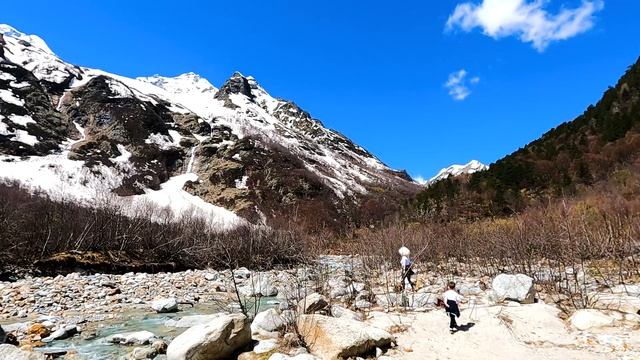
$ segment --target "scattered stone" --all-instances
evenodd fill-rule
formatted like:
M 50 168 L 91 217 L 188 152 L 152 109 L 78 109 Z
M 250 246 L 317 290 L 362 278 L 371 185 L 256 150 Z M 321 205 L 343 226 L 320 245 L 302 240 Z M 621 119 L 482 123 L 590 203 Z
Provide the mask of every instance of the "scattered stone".
M 254 346 L 253 352 L 257 354 L 261 354 L 270 352 L 278 347 L 278 341 L 275 339 L 267 339 L 265 340 L 260 340 L 257 345 Z
M 269 333 L 281 330 L 286 324 L 286 320 L 274 309 L 268 309 L 268 310 L 258 313 L 255 317 L 250 326 L 252 335 L 255 335 L 265 333 Z
M 113 335 L 105 338 L 105 342 L 110 343 L 124 345 L 144 345 L 151 344 L 156 338 L 155 334 L 151 332 L 147 331 L 139 331 L 135 332 L 131 332 Z
M 285 354 L 279 353 L 274 353 L 267 359 L 270 360 L 315 360 L 319 359 L 317 357 L 310 354 L 299 354 L 294 356 L 290 356 Z
M 128 359 L 133 360 L 138 360 L 151 359 L 155 358 L 158 353 L 157 352 L 154 348 L 150 347 L 136 347 L 138 348 L 134 348 L 130 355 L 129 354 Z
M 176 298 L 165 298 L 161 299 L 154 300 L 151 304 L 151 308 L 158 313 L 163 313 L 178 312 L 178 302 Z
M 318 293 L 313 293 L 303 298 L 305 299 L 300 300 L 297 306 L 298 312 L 300 314 L 309 314 L 317 312 L 326 309 L 328 305 L 326 298 L 322 295 Z
M 342 318 L 346 318 L 354 320 L 361 321 L 363 320 L 363 316 L 362 313 L 358 313 L 356 312 L 339 305 L 335 305 L 331 306 L 331 313 L 333 317 Z
M 191 315 L 185 316 L 177 320 L 173 319 L 167 320 L 164 324 L 165 326 L 170 327 L 187 328 L 208 323 L 225 313 L 215 313 L 217 314 L 199 315 Z
M 525 304 L 533 303 L 535 299 L 535 291 L 532 278 L 523 274 L 512 275 L 508 274 L 500 274 L 493 279 L 492 288 L 500 300 L 513 300 Z
M 580 309 L 573 314 L 569 319 L 570 324 L 577 329 L 582 331 L 594 328 L 599 328 L 604 327 L 613 326 L 615 322 L 615 319 L 601 311 L 593 309 Z
M 78 333 L 78 329 L 76 325 L 64 325 L 59 328 L 41 341 L 45 343 L 51 342 L 55 340 L 59 340 L 66 339 L 73 336 Z
M 42 337 L 40 338 L 45 338 L 49 336 L 51 334 L 50 329 L 45 326 L 44 325 L 39 323 L 36 323 L 32 325 L 27 329 L 27 334 L 30 335 L 36 335 Z
M 23 322 L 19 323 L 7 324 L 3 325 L 4 331 L 7 333 L 26 333 L 27 330 L 32 323 L 30 322 Z
M 155 340 L 152 344 L 152 346 L 155 350 L 157 354 L 166 354 L 167 349 L 168 345 L 164 340 Z
M 40 353 L 34 352 L 25 351 L 13 345 L 9 344 L 0 344 L 0 359 L 7 360 L 46 360 L 45 355 Z
M 206 359 L 210 360 L 225 359 L 236 350 L 249 344 L 251 340 L 251 332 L 248 320 L 244 315 L 237 314 L 221 316 L 204 325 L 198 325 L 190 328 L 173 340 L 169 345 L 167 351 L 167 360 L 179 360 Z
M 594 296 L 595 300 L 593 307 L 598 309 L 613 310 L 631 314 L 640 314 L 640 297 L 628 295 L 625 293 L 615 294 L 599 293 Z

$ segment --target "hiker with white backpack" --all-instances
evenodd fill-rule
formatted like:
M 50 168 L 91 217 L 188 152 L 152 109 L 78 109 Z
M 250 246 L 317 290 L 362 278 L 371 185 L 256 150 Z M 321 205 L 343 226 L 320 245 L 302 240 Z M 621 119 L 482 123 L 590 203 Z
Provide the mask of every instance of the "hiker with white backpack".
M 399 253 L 401 257 L 400 261 L 402 270 L 401 285 L 403 289 L 405 285 L 405 279 L 407 280 L 412 290 L 415 290 L 415 284 L 412 282 L 411 277 L 414 273 L 412 267 L 413 263 L 409 257 L 410 255 L 410 250 L 404 246 L 399 249 Z

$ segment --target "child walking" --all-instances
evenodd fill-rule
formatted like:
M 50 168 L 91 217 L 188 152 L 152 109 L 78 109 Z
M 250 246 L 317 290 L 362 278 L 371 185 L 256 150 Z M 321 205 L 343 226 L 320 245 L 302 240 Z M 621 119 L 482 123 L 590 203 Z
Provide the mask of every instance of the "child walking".
M 460 317 L 459 302 L 460 304 L 461 296 L 455 289 L 456 285 L 452 280 L 448 284 L 448 290 L 444 292 L 443 297 L 444 302 L 445 310 L 447 314 L 450 318 L 449 328 L 451 333 L 454 333 L 458 328 L 456 321 L 456 317 Z

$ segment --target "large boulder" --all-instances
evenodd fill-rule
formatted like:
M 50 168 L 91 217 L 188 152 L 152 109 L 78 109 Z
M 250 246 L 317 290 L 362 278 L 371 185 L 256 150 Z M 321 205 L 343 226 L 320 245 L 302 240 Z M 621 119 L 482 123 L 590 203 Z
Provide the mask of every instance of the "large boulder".
M 512 275 L 508 274 L 500 274 L 493 279 L 492 288 L 500 300 L 510 300 L 517 301 L 524 304 L 529 304 L 534 302 L 535 298 L 535 291 L 532 278 L 523 274 Z
M 303 299 L 299 301 L 297 305 L 297 309 L 299 314 L 311 314 L 316 312 L 322 310 L 326 309 L 328 305 L 326 298 L 322 295 L 318 293 L 312 293 Z
M 1 325 L 0 327 L 0 344 L 4 343 L 4 342 L 6 335 L 5 331 L 3 329 Z
M 251 342 L 251 332 L 248 320 L 244 315 L 238 314 L 232 314 L 230 315 L 223 315 L 204 325 L 198 325 L 190 328 L 180 335 L 175 338 L 169 345 L 167 351 L 167 360 L 207 360 L 226 359 L 237 350 L 247 345 Z
M 14 345 L 6 344 L 0 344 L 0 359 L 5 360 L 46 360 L 45 355 L 40 353 L 34 352 L 30 352 L 22 350 Z
M 152 309 L 159 313 L 163 313 L 178 312 L 178 302 L 176 298 L 165 298 L 161 299 L 154 300 L 151 304 Z
M 301 315 L 298 320 L 298 328 L 309 350 L 315 355 L 324 360 L 330 360 L 362 356 L 367 356 L 371 354 L 375 354 L 376 348 L 388 348 L 395 342 L 395 338 L 390 334 L 384 330 L 367 325 L 365 323 L 350 319 L 344 318 L 336 318 L 320 315 Z
M 265 333 L 269 333 L 283 329 L 285 327 L 286 323 L 285 319 L 274 309 L 268 309 L 268 310 L 258 313 L 251 324 L 251 329 L 252 335 L 256 335 Z
M 613 326 L 616 319 L 601 311 L 593 309 L 579 309 L 568 319 L 572 326 L 579 330 L 587 330 L 593 328 L 597 328 L 604 327 Z

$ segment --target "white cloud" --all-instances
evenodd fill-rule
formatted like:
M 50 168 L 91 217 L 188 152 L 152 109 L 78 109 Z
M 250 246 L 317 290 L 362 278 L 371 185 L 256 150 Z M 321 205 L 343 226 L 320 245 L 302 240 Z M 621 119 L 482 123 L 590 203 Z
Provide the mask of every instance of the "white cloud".
M 458 28 L 468 32 L 477 27 L 481 28 L 484 34 L 495 39 L 510 36 L 518 36 L 521 41 L 531 43 L 534 48 L 540 52 L 544 51 L 551 42 L 568 39 L 586 31 L 593 27 L 594 14 L 604 8 L 604 0 L 583 0 L 579 7 L 570 9 L 563 7 L 558 13 L 553 14 L 544 9 L 549 0 L 483 0 L 480 4 L 469 2 L 458 4 L 447 20 L 446 29 L 451 30 Z
M 451 95 L 453 99 L 460 101 L 466 99 L 471 93 L 469 86 L 477 84 L 481 80 L 477 76 L 467 80 L 467 71 L 464 69 L 462 69 L 457 71 L 450 74 L 446 83 L 445 82 L 445 86 L 449 91 L 449 95 Z

